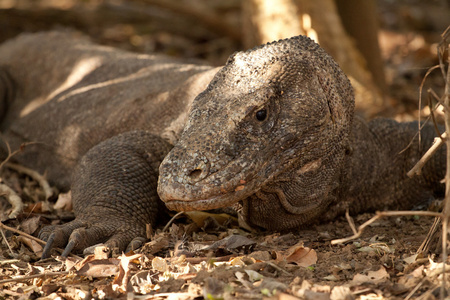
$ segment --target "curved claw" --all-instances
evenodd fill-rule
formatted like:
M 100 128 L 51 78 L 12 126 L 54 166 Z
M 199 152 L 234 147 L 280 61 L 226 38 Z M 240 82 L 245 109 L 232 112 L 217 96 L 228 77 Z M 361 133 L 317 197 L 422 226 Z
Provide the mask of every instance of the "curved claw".
M 60 255 L 63 257 L 67 257 L 72 251 L 76 245 L 77 242 L 74 240 L 70 240 L 66 246 L 62 254 Z
M 50 252 L 53 246 L 56 234 L 54 231 L 53 234 L 52 232 L 47 240 L 47 242 L 45 245 L 43 249 L 43 253 L 42 254 L 41 259 L 44 259 L 50 257 Z
M 41 258 L 44 259 L 50 257 L 50 253 L 53 247 L 64 247 L 67 243 L 72 232 L 76 229 L 86 225 L 84 223 L 77 220 L 73 221 L 63 225 L 58 225 L 48 226 L 42 229 L 39 234 L 39 238 L 47 242 L 44 247 L 43 252 Z
M 123 251 L 128 246 L 132 250 L 139 248 L 146 239 L 142 237 L 143 233 L 137 228 L 130 228 L 128 223 L 122 224 L 107 222 L 95 222 L 95 226 L 91 222 L 75 220 L 67 224 L 47 227 L 41 230 L 40 238 L 47 241 L 43 251 L 42 258 L 46 258 L 50 256 L 51 249 L 54 247 L 65 247 L 61 257 L 67 257 L 73 251 L 81 251 L 88 247 L 99 243 L 103 243 L 110 248 L 118 248 L 119 251 Z
M 128 245 L 126 249 L 126 252 L 133 251 L 141 247 L 147 240 L 146 238 L 142 237 L 135 237 Z

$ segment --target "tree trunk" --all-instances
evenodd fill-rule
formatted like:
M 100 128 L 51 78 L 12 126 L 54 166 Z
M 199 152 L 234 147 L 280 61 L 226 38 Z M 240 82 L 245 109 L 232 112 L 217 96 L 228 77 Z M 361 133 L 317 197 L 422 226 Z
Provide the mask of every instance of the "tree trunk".
M 319 1 L 307 0 L 284 0 L 280 1 L 270 0 L 243 0 L 243 18 L 244 46 L 250 47 L 282 38 L 303 34 L 315 39 L 325 50 L 333 56 L 350 79 L 354 87 L 357 111 L 369 118 L 385 108 L 385 104 L 380 90 L 374 82 L 371 74 L 368 70 L 364 57 L 357 48 L 345 30 L 340 18 L 334 0 L 323 0 Z

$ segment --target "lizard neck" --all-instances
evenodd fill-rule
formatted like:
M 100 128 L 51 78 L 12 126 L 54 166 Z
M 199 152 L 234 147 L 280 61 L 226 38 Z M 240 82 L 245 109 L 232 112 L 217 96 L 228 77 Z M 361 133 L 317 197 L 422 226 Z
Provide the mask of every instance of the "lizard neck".
M 415 164 L 432 143 L 435 135 L 433 126 L 425 126 L 421 131 L 420 146 L 418 135 L 418 122 L 404 123 L 398 123 L 392 120 L 384 119 L 377 119 L 367 123 L 356 117 L 352 134 L 353 143 L 352 152 L 346 161 L 347 169 L 345 183 L 342 187 L 341 193 L 344 206 L 347 206 L 352 213 L 363 211 L 379 209 L 384 205 L 385 209 L 406 209 L 430 199 L 435 191 L 439 191 L 443 186 L 438 182 L 444 177 L 445 163 L 444 146 L 439 150 L 423 169 L 422 175 L 409 178 L 406 174 Z

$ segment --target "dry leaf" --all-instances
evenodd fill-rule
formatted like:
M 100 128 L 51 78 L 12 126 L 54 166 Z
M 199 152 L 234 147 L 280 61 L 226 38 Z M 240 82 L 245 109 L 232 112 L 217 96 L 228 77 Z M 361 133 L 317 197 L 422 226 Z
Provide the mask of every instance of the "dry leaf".
M 418 254 L 414 254 L 414 255 L 404 258 L 403 261 L 408 264 L 414 263 L 416 261 Z
M 381 268 L 377 271 L 370 271 L 369 270 L 368 275 L 358 274 L 355 275 L 351 283 L 355 285 L 361 284 L 364 283 L 373 283 L 375 284 L 389 278 L 389 275 L 384 267 L 379 267 Z
M 317 254 L 315 250 L 303 246 L 303 242 L 300 242 L 281 253 L 276 251 L 277 257 L 276 261 L 286 260 L 287 262 L 291 262 L 303 267 L 307 267 L 316 264 L 317 260 Z
M 71 211 L 72 209 L 72 202 L 71 193 L 70 191 L 67 193 L 60 193 L 56 202 L 53 207 L 55 209 L 59 209 L 67 211 Z
M 26 233 L 31 235 L 39 228 L 41 221 L 41 217 L 39 216 L 33 216 L 21 222 L 21 229 Z
M 90 276 L 95 278 L 104 277 L 109 277 L 114 275 L 119 272 L 119 266 L 117 265 L 118 261 L 110 259 L 100 259 L 96 260 L 93 260 L 86 263 L 78 270 L 77 274 L 83 276 Z
M 158 271 L 163 273 L 167 271 L 168 268 L 166 260 L 160 257 L 154 257 L 152 261 L 152 268 Z
M 42 245 L 31 239 L 27 238 L 23 236 L 20 236 L 16 239 L 21 242 L 30 248 L 35 254 L 42 253 L 43 249 Z
M 245 264 L 242 260 L 242 257 L 234 257 L 229 260 L 229 264 L 232 266 L 245 266 Z
M 119 265 L 119 274 L 114 278 L 112 286 L 113 290 L 113 291 L 117 292 L 124 293 L 127 291 L 127 287 L 130 270 L 129 267 L 130 262 L 142 256 L 142 254 L 136 254 L 129 256 L 127 256 L 124 254 L 119 257 L 120 262 Z
M 264 276 L 257 272 L 252 270 L 244 270 L 247 274 L 249 278 L 250 281 L 253 282 L 262 280 L 264 277 Z
M 228 251 L 244 249 L 244 250 L 249 249 L 251 249 L 255 244 L 256 246 L 256 242 L 246 237 L 239 235 L 231 235 L 221 240 L 217 241 L 205 249 L 211 250 L 215 250 L 219 248 L 222 248 L 228 250 Z

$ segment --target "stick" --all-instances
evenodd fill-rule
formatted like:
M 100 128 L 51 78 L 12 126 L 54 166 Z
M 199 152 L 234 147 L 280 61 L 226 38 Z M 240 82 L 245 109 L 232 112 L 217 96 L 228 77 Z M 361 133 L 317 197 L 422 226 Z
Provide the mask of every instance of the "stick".
M 5 196 L 12 207 L 12 211 L 11 212 L 8 216 L 8 218 L 15 218 L 22 212 L 24 205 L 21 198 L 17 195 L 17 193 L 4 183 L 0 183 L 0 195 Z
M 25 174 L 29 176 L 38 182 L 41 187 L 43 188 L 45 196 L 45 200 L 47 200 L 52 196 L 53 192 L 47 180 L 40 174 L 36 171 L 14 163 L 8 162 L 5 165 L 6 167 L 14 170 L 21 173 Z
M 450 215 L 450 141 L 448 138 L 446 142 L 447 148 L 447 158 L 446 171 L 445 182 L 446 186 L 445 191 L 445 197 L 443 213 L 442 232 L 442 254 L 443 264 L 442 283 L 440 293 L 441 300 L 445 298 L 446 287 L 446 277 L 445 268 L 448 254 L 447 253 L 448 222 Z M 445 75 L 445 66 L 442 62 L 446 50 L 450 56 L 450 45 L 444 45 L 447 35 L 450 36 L 449 26 L 444 34 L 441 42 L 438 49 L 439 50 L 440 64 L 443 74 L 445 81 L 444 99 L 444 103 L 448 106 L 450 105 L 450 62 L 447 71 Z M 445 114 L 445 126 L 446 132 L 450 132 L 450 111 L 446 109 Z M 450 57 L 448 58 L 450 61 Z
M 376 215 L 361 225 L 359 227 L 357 233 L 350 237 L 341 239 L 332 240 L 331 243 L 332 245 L 345 243 L 361 236 L 365 228 L 377 220 L 383 217 L 388 216 L 404 216 L 408 215 L 419 216 L 427 216 L 440 217 L 444 216 L 440 213 L 424 211 L 386 211 L 384 212 L 377 212 Z
M 408 172 L 407 171 L 407 176 L 411 178 L 415 175 L 419 175 L 421 174 L 421 170 L 425 164 L 443 144 L 444 139 L 447 140 L 448 134 L 447 136 L 447 132 L 444 132 L 441 137 L 436 137 L 434 140 L 433 144 L 421 158 L 412 169 Z
M 179 212 L 173 216 L 168 222 L 163 229 L 162 232 L 166 232 L 171 224 L 173 223 L 175 219 L 176 219 L 181 215 L 185 213 L 183 212 Z
M 12 282 L 22 281 L 31 279 L 36 278 L 49 276 L 53 276 L 64 275 L 69 274 L 69 271 L 61 271 L 59 272 L 46 272 L 38 274 L 31 275 L 18 277 L 17 278 L 13 278 L 2 280 L 0 280 L 0 284 Z
M 14 228 L 7 226 L 0 222 L 0 228 L 2 228 L 6 230 L 11 231 L 20 235 L 24 236 L 37 242 L 43 245 L 47 244 L 46 243 L 46 242 L 42 240 L 32 236 L 24 232 Z

